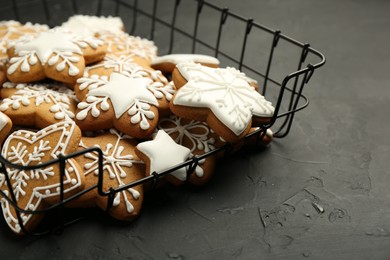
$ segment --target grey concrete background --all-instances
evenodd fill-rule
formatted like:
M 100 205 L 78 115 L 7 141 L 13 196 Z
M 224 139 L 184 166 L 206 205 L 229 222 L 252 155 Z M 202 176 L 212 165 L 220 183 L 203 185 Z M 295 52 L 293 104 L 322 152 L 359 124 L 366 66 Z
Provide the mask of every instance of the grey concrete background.
M 148 196 L 141 217 L 131 224 L 117 223 L 98 214 L 70 226 L 60 235 L 51 235 L 38 238 L 19 238 L 9 233 L 4 223 L 0 224 L 0 259 L 35 259 L 45 257 L 54 259 L 390 259 L 390 182 L 389 161 L 390 143 L 389 134 L 390 72 L 390 2 L 383 0 L 366 1 L 360 0 L 331 1 L 311 0 L 248 0 L 234 1 L 212 0 L 218 6 L 229 6 L 232 11 L 281 31 L 323 52 L 327 58 L 327 64 L 315 73 L 305 93 L 311 100 L 309 107 L 297 114 L 292 131 L 287 138 L 275 141 L 269 148 L 255 151 L 243 151 L 234 157 L 221 161 L 212 182 L 201 190 L 187 187 L 162 189 Z M 64 19 L 71 13 L 70 2 L 49 1 L 59 13 L 56 19 Z M 40 1 L 24 1 L 26 15 L 39 22 L 43 19 L 33 7 Z M 1 19 L 12 19 L 12 13 L 7 7 L 11 2 L 2 0 Z M 162 17 L 169 17 L 169 10 L 161 6 Z M 82 4 L 81 12 L 93 12 L 86 4 Z M 103 1 L 107 12 L 113 8 L 108 2 Z M 204 21 L 214 18 L 210 14 Z M 129 16 L 122 14 L 125 21 Z

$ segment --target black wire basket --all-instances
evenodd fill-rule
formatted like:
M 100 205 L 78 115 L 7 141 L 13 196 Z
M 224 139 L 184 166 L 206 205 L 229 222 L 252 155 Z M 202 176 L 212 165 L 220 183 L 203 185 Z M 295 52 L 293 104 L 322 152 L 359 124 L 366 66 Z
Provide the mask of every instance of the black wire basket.
M 271 29 L 256 22 L 252 19 L 243 17 L 232 12 L 227 8 L 222 8 L 204 0 L 179 0 L 161 1 L 157 0 L 141 1 L 134 0 L 62 1 L 37 0 L 33 1 L 20 1 L 14 0 L 7 5 L 0 7 L 0 11 L 10 16 L 3 19 L 43 23 L 52 26 L 59 25 L 73 14 L 84 14 L 102 16 L 118 16 L 122 18 L 128 33 L 154 40 L 159 49 L 159 55 L 174 53 L 201 53 L 217 57 L 223 65 L 236 67 L 258 82 L 259 92 L 274 104 L 275 112 L 270 123 L 249 134 L 246 138 L 255 137 L 259 143 L 271 126 L 274 138 L 284 138 L 289 134 L 296 112 L 308 107 L 309 101 L 302 91 L 316 70 L 325 64 L 325 58 L 322 53 L 314 49 L 307 43 L 302 43 L 285 35 L 278 30 Z M 0 174 L 3 174 L 10 191 L 9 197 L 0 190 L 0 194 L 15 210 L 19 223 L 23 223 L 20 214 L 39 214 L 54 210 L 59 210 L 58 222 L 47 230 L 30 233 L 22 224 L 21 229 L 25 234 L 40 235 L 55 231 L 62 231 L 65 227 L 78 219 L 65 220 L 62 212 L 66 203 L 94 189 L 102 196 L 108 196 L 108 210 L 112 204 L 116 193 L 146 182 L 156 183 L 163 176 L 183 167 L 187 167 L 187 174 L 191 174 L 201 160 L 214 154 L 232 149 L 231 143 L 222 147 L 192 158 L 163 172 L 155 172 L 148 176 L 119 188 L 112 188 L 108 191 L 103 191 L 103 152 L 98 148 L 91 148 L 68 155 L 60 155 L 57 159 L 32 167 L 12 164 L 0 155 Z M 98 183 L 79 193 L 64 199 L 64 185 L 60 185 L 60 202 L 48 208 L 38 211 L 26 210 L 18 207 L 8 174 L 6 169 L 32 170 L 39 167 L 44 167 L 54 164 L 59 164 L 61 170 L 60 183 L 63 183 L 64 168 L 67 160 L 90 152 L 96 152 L 99 158 L 98 165 Z M 215 23 L 203 23 L 203 16 L 213 17 Z M 232 28 L 243 28 L 239 31 L 228 29 Z

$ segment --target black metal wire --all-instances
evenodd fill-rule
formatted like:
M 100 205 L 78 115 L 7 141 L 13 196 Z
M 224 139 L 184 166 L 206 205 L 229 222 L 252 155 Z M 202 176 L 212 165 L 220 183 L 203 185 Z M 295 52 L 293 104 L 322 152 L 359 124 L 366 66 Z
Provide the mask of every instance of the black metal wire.
M 220 42 L 222 33 L 222 28 L 225 23 L 227 19 L 229 10 L 228 8 L 223 8 L 221 12 L 220 21 L 218 31 L 216 44 L 214 57 L 218 57 L 219 51 Z
M 200 14 L 202 10 L 203 6 L 204 0 L 199 0 L 198 3 L 196 15 L 195 20 L 194 30 L 192 38 L 192 48 L 191 52 L 194 53 L 195 53 L 196 43 L 197 34 L 199 21 Z
M 284 120 L 273 136 L 281 138 L 288 135 L 296 112 L 305 108 L 309 103 L 308 98 L 303 95 L 303 89 L 309 81 L 315 70 L 324 65 L 326 59 L 322 53 L 312 48 L 308 44 L 304 44 L 283 34 L 278 30 L 274 30 L 232 12 L 227 8 L 223 8 L 203 0 L 197 0 L 197 5 L 194 29 L 191 34 L 177 27 L 176 22 L 180 0 L 175 0 L 172 10 L 172 18 L 170 22 L 163 21 L 157 17 L 157 12 L 159 0 L 153 0 L 152 13 L 147 12 L 138 8 L 138 0 L 133 0 L 133 5 L 123 0 L 113 0 L 115 4 L 115 14 L 118 15 L 120 10 L 128 11 L 128 14 L 132 13 L 133 17 L 130 33 L 134 33 L 137 25 L 137 17 L 142 15 L 152 20 L 151 26 L 150 39 L 154 38 L 157 24 L 170 28 L 168 54 L 173 52 L 176 32 L 192 40 L 192 52 L 195 53 L 197 43 L 214 51 L 214 57 L 221 56 L 237 64 L 240 69 L 245 69 L 264 79 L 262 94 L 266 94 L 269 82 L 279 87 L 274 115 L 270 123 L 262 126 L 245 137 L 244 141 L 254 137 L 258 145 L 266 135 L 267 130 L 279 119 Z M 99 195 L 107 197 L 107 211 L 111 209 L 116 194 L 129 188 L 149 182 L 155 185 L 163 177 L 181 168 L 186 167 L 188 177 L 192 174 L 201 160 L 218 153 L 228 153 L 235 149 L 233 144 L 227 144 L 222 147 L 213 150 L 201 155 L 197 155 L 180 164 L 171 167 L 162 172 L 154 172 L 143 178 L 119 187 L 114 187 L 104 190 L 103 165 L 103 153 L 98 147 L 90 148 L 67 155 L 61 155 L 56 159 L 33 166 L 26 166 L 13 164 L 0 155 L 0 174 L 4 174 L 9 192 L 8 196 L 0 189 L 0 195 L 14 208 L 22 230 L 27 234 L 38 235 L 47 234 L 51 230 L 32 234 L 24 227 L 21 214 L 41 214 L 59 208 L 59 225 L 54 231 L 61 233 L 65 227 L 78 220 L 65 221 L 63 217 L 64 205 L 88 192 L 96 189 Z M 26 210 L 19 207 L 8 175 L 7 168 L 14 168 L 20 170 L 32 170 L 48 166 L 53 164 L 59 164 L 60 170 L 60 195 L 59 202 L 42 210 Z M 64 179 L 66 160 L 92 152 L 98 154 L 98 180 L 96 184 L 66 198 L 64 192 Z M 273 36 L 265 73 L 245 64 L 245 55 L 248 38 L 254 28 Z M 297 70 L 285 76 L 281 83 L 269 77 L 272 66 L 273 56 L 281 39 L 301 49 L 301 55 L 298 62 Z M 246 25 L 239 59 L 234 58 L 228 53 L 220 51 L 220 46 L 225 24 L 228 19 L 235 19 Z M 220 13 L 216 43 L 212 45 L 198 39 L 198 26 L 203 8 L 209 8 Z M 280 112 L 281 105 L 286 91 L 290 94 L 286 112 Z M 316 64 L 303 66 L 309 54 L 316 56 L 319 60 Z M 49 24 L 52 21 L 46 0 L 41 0 L 43 4 L 43 10 Z M 16 18 L 20 18 L 16 0 L 12 0 L 12 8 Z M 74 14 L 78 12 L 77 0 L 72 0 L 72 7 Z M 98 0 L 97 15 L 102 13 L 102 0 Z M 288 87 L 290 81 L 293 81 L 292 88 Z

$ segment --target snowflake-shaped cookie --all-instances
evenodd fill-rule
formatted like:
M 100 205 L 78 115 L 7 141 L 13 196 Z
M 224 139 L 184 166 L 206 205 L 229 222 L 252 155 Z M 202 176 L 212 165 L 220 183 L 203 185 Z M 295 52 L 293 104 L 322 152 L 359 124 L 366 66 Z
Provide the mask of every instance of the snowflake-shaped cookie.
M 191 157 L 191 153 L 190 149 L 178 144 L 163 130 L 159 130 L 153 140 L 143 142 L 137 145 L 136 149 L 136 153 L 146 164 L 146 175 L 148 176 L 154 173 L 159 174 L 176 166 L 187 161 Z M 187 167 L 182 167 L 172 172 L 166 176 L 171 183 L 176 184 L 180 184 L 184 182 L 187 178 Z
M 27 84 L 23 83 L 17 84 L 9 82 L 5 82 L 0 92 L 3 99 L 0 102 L 0 111 L 8 115 L 12 120 L 15 125 L 35 127 L 42 128 L 61 121 L 73 121 L 78 101 L 73 91 L 69 89 L 65 86 L 57 83 L 45 83 Z
M 157 125 L 158 117 L 158 103 L 156 98 L 147 88 L 154 82 L 149 78 L 131 78 L 118 73 L 112 73 L 109 77 L 94 75 L 87 77 L 80 78 L 75 88 L 78 97 L 83 101 L 78 104 L 76 119 L 79 126 L 84 130 L 89 130 L 108 129 L 114 127 L 124 133 L 133 137 L 142 138 L 149 136 L 153 132 Z
M 159 122 L 158 129 L 163 130 L 177 143 L 190 149 L 192 155 L 202 155 L 226 144 L 225 142 L 221 141 L 219 137 L 211 130 L 205 122 L 185 119 L 173 115 L 166 118 L 160 118 Z M 194 173 L 190 175 L 188 182 L 198 185 L 203 185 L 209 181 L 213 174 L 218 154 L 214 154 L 205 158 L 205 159 L 200 160 L 198 165 L 195 169 Z
M 134 139 L 121 133 L 114 129 L 110 129 L 108 132 L 94 137 L 83 137 L 79 145 L 79 149 L 85 149 L 91 147 L 99 147 L 103 153 L 103 181 L 102 188 L 104 192 L 109 192 L 110 188 L 116 189 L 140 179 L 145 176 L 144 167 L 144 163 L 135 154 L 134 150 L 137 143 Z M 120 220 L 131 220 L 139 214 L 142 204 L 143 190 L 141 184 L 134 187 L 129 188 L 115 194 L 114 200 L 112 206 L 108 211 L 110 215 Z M 98 154 L 95 152 L 91 152 L 77 158 L 77 162 L 81 165 L 84 165 L 84 170 L 86 181 L 86 188 L 95 185 L 98 181 Z M 99 195 L 97 189 L 93 191 L 89 192 L 77 199 L 73 203 L 79 205 L 91 206 L 96 205 L 103 210 L 107 210 L 108 196 Z
M 131 55 L 127 56 L 126 55 L 122 55 L 118 57 L 113 55 L 109 54 L 105 56 L 104 60 L 96 64 L 86 67 L 84 77 L 93 75 L 108 76 L 115 72 L 126 76 L 132 78 L 149 78 L 154 82 L 147 86 L 148 90 L 153 93 L 156 98 L 158 102 L 158 106 L 160 114 L 170 114 L 169 102 L 175 92 L 175 88 L 172 82 L 169 83 L 163 74 L 159 70 L 155 70 L 149 67 L 144 67 L 139 64 L 139 60 L 135 57 Z
M 48 31 L 39 33 L 37 36 L 28 35 L 20 38 L 12 44 L 8 46 L 8 53 L 10 57 L 7 73 L 9 80 L 16 82 L 32 82 L 41 80 L 47 77 L 53 79 L 73 85 L 78 78 L 82 76 L 86 64 L 92 63 L 100 60 L 104 57 L 106 47 L 102 41 L 92 36 L 86 36 L 76 35 L 68 31 L 57 29 L 53 29 Z
M 101 39 L 108 44 L 107 51 L 108 54 L 112 54 L 118 56 L 124 55 L 129 56 L 127 55 L 136 56 L 142 58 L 149 64 L 151 60 L 157 57 L 157 48 L 154 43 L 155 42 L 137 36 L 133 36 L 128 34 L 124 32 L 112 32 L 107 31 L 99 33 L 98 38 Z
M 220 68 L 212 68 L 193 63 L 192 62 L 178 64 L 173 74 L 173 81 L 178 89 L 170 105 L 172 112 L 179 116 L 207 122 L 212 129 L 225 140 L 229 142 L 237 142 L 248 133 L 252 125 L 261 125 L 270 122 L 274 111 L 272 104 L 256 91 L 254 87 L 250 85 L 245 74 L 234 68 L 228 67 L 224 69 Z
M 75 151 L 79 142 L 81 137 L 81 133 L 78 127 L 74 123 L 62 122 L 50 126 L 37 132 L 21 130 L 12 133 L 5 141 L 2 150 L 2 156 L 10 162 L 14 164 L 25 166 L 34 166 L 50 160 L 57 159 L 60 154 L 68 154 Z M 45 209 L 49 205 L 58 203 L 61 191 L 60 184 L 60 175 L 59 163 L 30 170 L 20 170 L 6 165 L 7 173 L 13 190 L 8 190 L 8 185 L 4 174 L 0 173 L 0 190 L 10 199 L 12 191 L 19 207 L 24 210 L 29 210 L 36 211 Z M 84 185 L 84 176 L 78 165 L 73 159 L 68 159 L 65 164 L 65 169 L 63 177 L 63 193 L 66 199 L 66 197 L 82 190 Z M 23 230 L 12 205 L 3 197 L 1 202 L 4 218 L 9 227 L 16 233 L 23 234 Z M 20 212 L 20 217 L 27 231 L 31 231 L 39 222 L 44 214 L 32 214 Z

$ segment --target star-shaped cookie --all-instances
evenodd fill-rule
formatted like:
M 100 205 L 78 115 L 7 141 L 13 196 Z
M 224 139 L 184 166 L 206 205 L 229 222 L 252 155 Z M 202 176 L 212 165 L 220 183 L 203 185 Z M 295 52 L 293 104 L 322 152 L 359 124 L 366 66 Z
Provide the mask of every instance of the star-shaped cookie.
M 106 46 L 102 41 L 92 36 L 88 36 L 76 35 L 68 31 L 57 29 L 51 29 L 51 30 L 39 33 L 37 36 L 28 35 L 19 39 L 8 46 L 8 55 L 10 59 L 7 70 L 7 76 L 10 81 L 15 82 L 33 82 L 41 80 L 47 77 L 62 82 L 70 84 L 74 84 L 77 79 L 82 76 L 86 65 L 103 59 L 106 51 Z
M 1 112 L 0 113 L 0 144 L 2 144 L 2 143 L 7 137 L 12 128 L 12 122 L 9 117 L 5 114 Z
M 80 78 L 75 88 L 76 93 L 82 102 L 79 102 L 76 117 L 77 124 L 84 130 L 91 130 L 108 129 L 114 127 L 124 133 L 133 137 L 142 138 L 146 137 L 152 134 L 157 125 L 158 117 L 158 103 L 154 95 L 148 90 L 148 86 L 153 83 L 151 79 L 147 78 L 131 78 L 118 73 L 112 73 L 109 77 L 94 75 L 87 77 Z
M 173 80 L 176 87 L 178 89 L 171 102 L 170 107 L 173 113 L 181 117 L 202 121 L 206 121 L 211 128 L 226 141 L 231 142 L 237 142 L 247 134 L 252 126 L 257 126 L 269 123 L 271 121 L 274 111 L 272 104 L 268 101 L 251 86 L 249 81 L 245 74 L 234 68 L 228 67 L 224 69 L 220 68 L 212 68 L 189 62 L 178 64 L 173 73 Z
M 190 158 L 191 154 L 190 149 L 176 143 L 167 133 L 162 130 L 159 130 L 153 140 L 143 142 L 137 145 L 136 149 L 136 153 L 146 164 L 146 176 L 150 175 L 154 173 L 160 173 L 186 161 Z M 166 176 L 170 182 L 180 184 L 187 179 L 187 167 L 182 167 L 172 172 Z
M 78 101 L 73 91 L 67 88 L 65 85 L 53 82 L 53 83 L 17 83 L 6 82 L 0 91 L 2 99 L 0 102 L 0 110 L 11 118 L 14 124 L 18 126 L 25 126 L 43 128 L 55 123 L 62 121 L 73 121 Z
M 170 117 L 160 118 L 159 122 L 158 129 L 163 130 L 178 144 L 186 147 L 191 150 L 191 155 L 203 155 L 227 143 L 221 141 L 219 137 L 210 129 L 206 123 L 194 120 L 183 119 L 172 114 Z M 213 154 L 199 161 L 193 173 L 191 173 L 188 179 L 189 182 L 196 185 L 204 185 L 210 180 L 213 175 L 218 154 Z
M 119 73 L 131 78 L 150 78 L 153 82 L 147 86 L 148 90 L 155 96 L 158 102 L 159 113 L 163 115 L 170 114 L 169 102 L 175 92 L 175 89 L 172 83 L 167 80 L 160 70 L 155 70 L 145 65 L 141 66 L 142 65 L 137 56 L 127 55 L 116 56 L 111 54 L 105 56 L 104 60 L 96 64 L 86 67 L 84 77 L 87 77 L 92 75 L 109 76 L 113 73 Z

